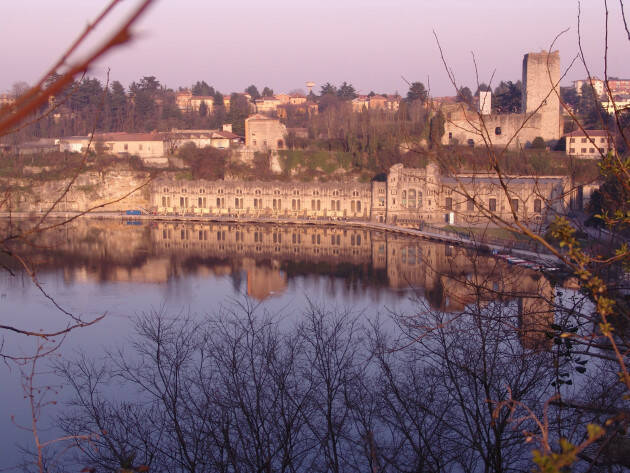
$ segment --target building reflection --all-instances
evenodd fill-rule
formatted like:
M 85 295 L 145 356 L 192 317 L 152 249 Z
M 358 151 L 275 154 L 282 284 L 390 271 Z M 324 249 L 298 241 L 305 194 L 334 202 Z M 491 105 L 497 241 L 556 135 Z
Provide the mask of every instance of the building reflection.
M 47 268 L 62 269 L 67 282 L 88 281 L 163 284 L 186 275 L 209 276 L 228 276 L 245 279 L 247 294 L 252 298 L 263 300 L 283 293 L 293 278 L 315 274 L 344 280 L 356 290 L 402 291 L 412 289 L 433 309 L 448 312 L 460 312 L 472 303 L 484 305 L 493 301 L 517 303 L 526 344 L 533 346 L 544 339 L 543 333 L 553 318 L 550 302 L 553 294 L 552 286 L 542 274 L 525 268 L 512 266 L 501 260 L 468 249 L 385 232 L 330 226 L 316 226 L 162 222 L 135 222 L 96 220 L 79 220 L 57 231 L 48 233 L 45 240 L 28 249 L 31 259 L 41 270 Z

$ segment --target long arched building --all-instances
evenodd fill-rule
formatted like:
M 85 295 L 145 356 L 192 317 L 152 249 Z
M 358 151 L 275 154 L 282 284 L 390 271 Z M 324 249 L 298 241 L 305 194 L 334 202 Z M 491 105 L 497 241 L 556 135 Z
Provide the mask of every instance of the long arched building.
M 542 225 L 555 215 L 564 213 L 569 197 L 568 178 L 561 176 L 504 176 L 500 179 L 496 174 L 472 174 L 442 175 L 436 165 L 430 164 L 424 169 L 406 168 L 400 163 L 390 168 L 385 181 L 374 181 L 370 183 L 348 182 L 304 183 L 300 182 L 223 180 L 217 181 L 159 179 L 152 184 L 151 199 L 153 210 L 159 214 L 209 216 L 255 217 L 310 219 L 346 219 L 372 221 L 414 227 L 422 223 L 444 223 L 470 225 L 488 223 L 490 215 L 511 220 L 514 212 L 520 220 L 532 226 Z

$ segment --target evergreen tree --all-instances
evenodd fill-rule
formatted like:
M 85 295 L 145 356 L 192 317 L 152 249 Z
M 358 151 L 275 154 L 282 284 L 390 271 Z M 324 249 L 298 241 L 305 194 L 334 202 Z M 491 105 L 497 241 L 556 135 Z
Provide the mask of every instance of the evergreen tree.
M 337 95 L 341 100 L 352 100 L 357 97 L 356 91 L 352 85 L 344 81 L 342 85 L 338 88 Z
M 407 94 L 407 101 L 411 102 L 415 101 L 419 101 L 425 103 L 428 97 L 428 93 L 423 83 L 419 82 L 413 82 L 410 86 L 409 90 Z
M 501 81 L 494 91 L 492 104 L 497 113 L 520 113 L 522 105 L 522 85 L 520 80 L 515 83 L 511 81 Z
M 245 134 L 244 120 L 249 116 L 249 104 L 245 96 L 241 94 L 233 93 L 230 100 L 230 109 L 227 118 L 228 122 L 232 124 L 233 130 L 234 133 L 242 136 Z
M 245 92 L 251 96 L 251 100 L 255 100 L 259 98 L 260 98 L 260 94 L 256 86 L 252 84 L 253 85 L 251 85 L 245 89 Z
M 337 95 L 337 91 L 336 87 L 328 82 L 321 87 L 320 96 L 331 95 Z
M 205 81 L 198 81 L 191 87 L 191 92 L 193 96 L 212 96 L 216 93 L 213 87 L 208 85 Z

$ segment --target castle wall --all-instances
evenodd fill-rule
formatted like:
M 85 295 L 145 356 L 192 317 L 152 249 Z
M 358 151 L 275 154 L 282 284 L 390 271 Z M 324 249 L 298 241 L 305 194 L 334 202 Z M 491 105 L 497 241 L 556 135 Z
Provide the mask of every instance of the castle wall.
M 444 145 L 455 144 L 473 146 L 507 146 L 511 148 L 521 148 L 531 144 L 534 139 L 539 136 L 544 137 L 543 121 L 540 113 L 529 116 L 525 114 L 496 114 L 484 115 L 482 120 L 476 112 L 460 109 L 446 113 L 445 133 L 442 140 Z
M 286 147 L 285 139 L 287 132 L 286 128 L 278 119 L 274 119 L 261 115 L 253 115 L 245 120 L 245 133 L 246 147 L 255 151 L 262 151 L 282 149 Z
M 543 51 L 539 53 L 528 53 L 523 57 L 522 81 L 523 85 L 522 104 L 522 114 L 481 114 L 470 110 L 463 104 L 442 108 L 446 118 L 445 133 L 441 142 L 446 145 L 453 144 L 476 146 L 507 146 L 511 148 L 520 148 L 532 143 L 537 136 L 547 141 L 558 140 L 561 136 L 560 106 L 558 96 L 553 90 L 553 85 L 557 86 L 560 78 L 560 59 L 558 50 L 550 53 Z

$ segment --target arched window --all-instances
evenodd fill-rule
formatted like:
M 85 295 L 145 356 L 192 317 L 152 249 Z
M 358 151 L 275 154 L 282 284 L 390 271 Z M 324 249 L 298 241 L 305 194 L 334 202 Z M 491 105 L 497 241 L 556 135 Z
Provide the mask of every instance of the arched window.
M 404 190 L 402 192 L 402 205 L 404 208 L 407 204 L 406 197 L 407 199 L 407 192 L 408 191 Z

